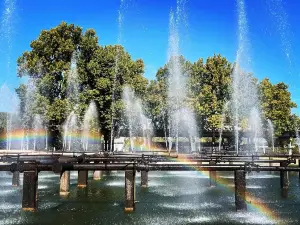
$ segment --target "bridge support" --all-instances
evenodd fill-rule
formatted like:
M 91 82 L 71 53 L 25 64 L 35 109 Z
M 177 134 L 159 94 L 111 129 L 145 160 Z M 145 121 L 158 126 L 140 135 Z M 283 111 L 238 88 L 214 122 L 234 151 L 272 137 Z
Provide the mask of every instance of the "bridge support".
M 217 177 L 216 176 L 216 171 L 209 171 L 210 186 L 211 187 L 216 187 L 216 181 Z M 216 162 L 215 161 L 211 161 L 210 160 L 209 165 L 215 166 L 216 164 Z
M 61 173 L 60 178 L 60 195 L 63 196 L 67 195 L 69 194 L 70 184 L 70 171 L 65 171 Z
M 23 210 L 28 211 L 35 211 L 37 207 L 37 187 L 38 175 L 37 171 L 26 171 L 25 173 L 24 171 L 23 184 L 23 189 L 22 206 Z
M 103 172 L 99 170 L 95 170 L 93 174 L 93 180 L 100 180 L 103 174 Z
M 14 171 L 16 172 L 13 172 L 12 182 L 12 186 L 16 187 L 19 186 L 20 182 L 20 172 L 18 171 Z
M 133 212 L 135 209 L 135 179 L 136 171 L 134 170 L 126 170 L 125 173 L 125 212 Z
M 87 186 L 88 178 L 88 170 L 78 170 L 78 182 L 77 186 L 80 188 L 83 188 Z
M 141 186 L 143 187 L 147 187 L 148 185 L 148 171 L 143 171 L 142 169 L 141 174 Z
M 287 189 L 289 185 L 289 182 L 288 171 L 280 171 L 280 184 L 282 189 Z M 285 167 L 286 166 L 285 163 L 280 163 L 280 164 L 281 167 Z
M 234 172 L 235 186 L 235 200 L 236 210 L 239 211 L 243 210 L 247 210 L 246 197 L 245 195 L 246 191 L 246 172 L 242 170 L 238 170 Z

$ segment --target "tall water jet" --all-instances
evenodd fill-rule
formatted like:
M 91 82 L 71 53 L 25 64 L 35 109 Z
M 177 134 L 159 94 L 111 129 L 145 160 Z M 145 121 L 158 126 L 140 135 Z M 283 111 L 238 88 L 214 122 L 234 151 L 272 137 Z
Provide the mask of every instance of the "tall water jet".
M 0 86 L 0 108 L 2 108 L 5 112 L 6 110 L 6 128 L 5 132 L 6 137 L 6 141 L 5 145 L 7 150 L 16 149 L 20 149 L 21 145 L 21 143 L 19 139 L 14 138 L 14 136 L 19 135 L 21 126 L 19 111 L 18 109 L 19 105 L 19 101 L 16 95 L 16 93 L 11 91 L 7 84 L 4 84 Z
M 114 126 L 115 106 L 115 91 L 116 87 L 117 75 L 119 71 L 119 66 L 120 50 L 118 46 L 116 50 L 116 51 L 114 72 L 113 84 L 112 91 L 112 103 L 111 122 L 111 126 L 110 145 L 110 151 L 113 151 L 114 130 Z M 126 0 L 121 0 L 120 5 L 118 12 L 118 16 L 117 20 L 118 24 L 118 34 L 117 43 L 119 46 L 122 42 L 123 25 L 124 17 L 124 13 L 127 6 L 126 4 Z
M 270 119 L 266 120 L 268 121 L 268 125 L 269 135 L 271 139 L 272 149 L 273 152 L 275 152 L 274 141 L 274 128 L 273 124 Z M 299 145 L 298 146 L 300 149 Z M 296 133 L 297 135 L 297 132 Z
M 231 98 L 234 122 L 235 144 L 236 154 L 239 154 L 240 138 L 239 134 L 242 127 L 240 124 L 243 121 L 248 120 L 248 125 L 251 127 L 258 127 L 261 131 L 261 124 L 257 124 L 257 122 L 250 118 L 252 113 L 252 118 L 254 111 L 259 109 L 259 103 L 257 86 L 251 74 L 244 71 L 250 71 L 250 60 L 248 51 L 249 47 L 248 34 L 248 26 L 244 0 L 237 0 L 238 16 L 238 48 L 236 56 L 236 61 L 234 66 L 232 75 L 233 79 L 233 92 Z M 255 117 L 260 121 L 260 114 L 255 113 Z
M 33 150 L 40 150 L 46 148 L 45 143 L 45 136 L 44 123 L 42 118 L 41 115 L 37 114 L 34 115 L 33 124 L 33 136 L 32 134 L 33 140 Z
M 291 41 L 291 35 L 290 26 L 288 22 L 288 16 L 283 6 L 283 4 L 282 0 L 268 0 L 266 1 L 267 3 L 269 12 L 273 19 L 277 30 L 279 33 L 281 41 L 281 45 L 285 56 L 289 63 L 291 68 L 292 63 L 291 56 L 292 49 L 290 39 Z
M 299 130 L 296 129 L 295 131 L 296 137 L 296 142 L 298 149 L 299 155 L 300 153 L 300 141 Z
M 196 123 L 194 114 L 190 108 L 186 104 L 187 97 L 186 88 L 186 75 L 183 74 L 182 67 L 182 59 L 180 56 L 180 49 L 179 28 L 182 22 L 182 18 L 186 18 L 184 11 L 186 1 L 178 0 L 176 10 L 174 13 L 171 9 L 170 15 L 169 30 L 169 38 L 168 61 L 168 97 L 167 101 L 168 107 L 168 124 L 169 136 L 168 140 L 169 144 L 169 152 L 171 151 L 173 138 L 175 140 L 175 144 L 176 152 L 179 153 L 179 135 L 188 136 L 190 140 L 191 146 L 191 151 L 196 151 L 196 140 L 198 136 L 198 129 Z
M 134 138 L 141 137 L 143 138 L 143 143 L 139 145 L 141 150 L 147 149 L 150 150 L 151 144 L 151 135 L 153 131 L 151 120 L 145 116 L 145 114 L 143 110 L 142 104 L 139 98 L 137 98 L 132 90 L 129 86 L 125 86 L 123 90 L 123 101 L 125 105 L 125 115 L 127 119 L 128 123 L 129 131 L 130 145 L 130 149 L 133 153 L 134 149 L 135 151 L 134 146 L 135 146 L 134 142 Z
M 249 122 L 249 129 L 251 133 L 251 137 L 254 143 L 255 148 L 255 152 L 258 152 L 259 150 L 259 146 L 261 143 L 261 139 L 262 133 L 261 124 L 260 113 L 257 108 L 253 108 L 250 113 Z M 264 143 L 263 145 L 263 149 L 264 153 L 265 153 Z
M 219 153 L 221 150 L 222 140 L 223 136 L 224 124 L 225 122 L 226 112 L 228 109 L 229 101 L 227 101 L 224 105 L 224 107 L 222 111 L 221 124 L 221 126 L 219 132 Z
M 68 117 L 63 127 L 64 129 L 64 145 L 63 143 L 64 150 L 72 151 L 71 150 L 71 148 L 73 152 L 79 148 L 81 146 L 79 145 L 78 144 L 78 139 L 79 128 L 78 124 L 77 115 L 76 115 L 73 110 Z
M 67 97 L 70 101 L 76 105 L 77 101 L 78 103 L 79 87 L 78 80 L 77 61 L 77 54 L 75 51 L 72 56 L 71 62 L 70 69 L 68 73 L 67 82 Z
M 15 19 L 16 4 L 16 0 L 4 0 L 4 9 L 2 13 L 1 26 L 1 35 L 2 43 L 5 43 L 5 48 L 8 48 L 5 51 L 7 55 L 7 68 L 9 71 L 10 67 L 11 60 L 12 42 L 13 23 L 14 17 Z
M 31 133 L 33 129 L 34 114 L 33 112 L 35 107 L 36 87 L 36 81 L 33 79 L 29 79 L 26 85 L 25 104 L 23 109 L 20 109 L 21 112 L 20 115 L 22 122 L 22 127 L 24 135 L 23 134 L 22 143 L 23 149 L 29 150 L 30 147 L 33 147 L 33 140 L 29 137 L 31 137 Z
M 82 134 L 82 143 L 84 151 L 87 151 L 91 149 L 95 150 L 99 149 L 101 143 L 100 142 L 100 136 L 99 127 L 98 114 L 95 102 L 93 100 L 89 105 L 89 106 L 84 116 Z

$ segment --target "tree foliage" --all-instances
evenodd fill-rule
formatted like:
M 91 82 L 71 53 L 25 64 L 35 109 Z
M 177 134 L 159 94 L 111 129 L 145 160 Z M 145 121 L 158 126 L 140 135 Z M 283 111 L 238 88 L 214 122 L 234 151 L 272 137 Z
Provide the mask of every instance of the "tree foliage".
M 289 91 L 287 85 L 281 82 L 273 85 L 267 77 L 260 82 L 260 97 L 261 105 L 265 127 L 265 129 L 268 129 L 266 120 L 270 120 L 273 124 L 277 135 L 281 135 L 285 131 L 290 131 L 296 119 L 294 115 L 293 116 L 291 112 L 291 108 L 294 108 L 298 106 L 291 100 L 291 95 Z
M 29 76 L 32 86 L 21 85 L 16 91 L 20 99 L 20 115 L 25 127 L 29 124 L 34 114 L 40 114 L 58 146 L 62 143 L 59 139 L 62 131 L 62 126 L 70 112 L 74 111 L 82 118 L 90 103 L 94 101 L 97 108 L 99 120 L 98 126 L 106 141 L 109 140 L 111 130 L 117 131 L 126 127 L 123 113 L 124 107 L 122 96 L 123 86 L 128 85 L 134 90 L 135 94 L 143 100 L 146 114 L 152 121 L 156 131 L 167 130 L 169 108 L 167 100 L 171 60 L 157 71 L 155 80 L 148 81 L 143 75 L 144 71 L 144 63 L 142 59 L 133 60 L 121 45 L 100 46 L 96 31 L 88 28 L 84 33 L 80 27 L 63 22 L 50 30 L 43 30 L 37 39 L 30 43 L 31 50 L 23 53 L 18 59 L 18 76 Z M 176 60 L 181 66 L 183 74 L 187 81 L 185 102 L 195 113 L 198 125 L 202 130 L 215 131 L 221 127 L 223 113 L 232 93 L 232 81 L 233 65 L 224 57 L 216 54 L 206 59 L 200 58 L 195 62 L 190 62 L 181 56 Z M 288 86 L 283 83 L 273 84 L 267 79 L 263 79 L 259 85 L 259 96 L 265 129 L 267 129 L 267 119 L 271 120 L 275 127 L 277 136 L 293 127 L 300 127 L 299 118 L 292 114 L 291 109 L 297 105 L 292 102 Z M 251 84 L 257 86 L 257 81 L 252 74 L 244 72 L 244 76 L 251 80 Z M 76 72 L 74 77 L 72 65 L 75 61 Z M 74 92 L 76 97 L 70 96 L 70 92 Z M 243 107 L 243 111 L 249 111 L 248 107 Z M 78 84 L 71 88 L 72 83 Z

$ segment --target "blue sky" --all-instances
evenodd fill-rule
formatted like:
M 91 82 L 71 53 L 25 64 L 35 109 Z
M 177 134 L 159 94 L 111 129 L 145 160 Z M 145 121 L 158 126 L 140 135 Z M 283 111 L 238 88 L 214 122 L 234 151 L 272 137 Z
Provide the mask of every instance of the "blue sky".
M 5 9 L 4 0 L 0 4 L 0 10 L 2 17 L 0 52 L 0 86 L 5 83 L 12 90 L 22 82 L 16 75 L 16 59 L 26 50 L 30 50 L 29 44 L 32 40 L 36 39 L 42 29 L 49 29 L 57 25 L 62 21 L 79 25 L 84 29 L 94 28 L 98 33 L 100 45 L 117 44 L 118 36 L 118 27 L 117 18 L 121 0 L 54 0 L 50 1 L 30 0 L 8 0 L 8 2 L 15 2 L 15 9 L 9 27 L 3 25 L 3 14 Z M 297 66 L 300 62 L 300 47 L 297 42 L 300 38 L 300 31 L 299 27 L 300 17 L 298 11 L 300 4 L 299 0 L 245 0 L 246 10 L 248 16 L 250 49 L 249 54 L 251 61 L 251 69 L 255 76 L 260 79 L 268 76 L 273 83 L 283 81 L 289 85 L 293 100 L 300 106 L 299 76 L 300 70 Z M 186 9 L 188 21 L 186 30 L 181 33 L 181 52 L 187 59 L 194 61 L 201 57 L 205 58 L 218 52 L 233 62 L 237 51 L 237 9 L 235 0 L 187 0 Z M 124 0 L 127 6 L 124 12 L 124 19 L 121 43 L 134 59 L 142 58 L 146 66 L 145 76 L 150 79 L 154 79 L 156 70 L 167 61 L 168 37 L 169 10 L 176 7 L 176 0 Z M 5 110 L 5 104 L 1 98 L 0 111 Z M 11 51 L 8 46 L 8 35 L 11 45 Z M 8 28 L 12 31 L 7 35 Z M 285 55 L 289 54 L 289 58 Z

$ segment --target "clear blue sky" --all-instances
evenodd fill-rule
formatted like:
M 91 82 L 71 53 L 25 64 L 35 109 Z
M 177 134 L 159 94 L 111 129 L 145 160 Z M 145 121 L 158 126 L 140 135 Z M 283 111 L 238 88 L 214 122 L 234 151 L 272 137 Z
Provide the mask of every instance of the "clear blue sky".
M 30 50 L 29 44 L 32 40 L 36 39 L 42 29 L 48 29 L 57 25 L 62 21 L 79 25 L 85 29 L 94 28 L 98 33 L 100 45 L 117 44 L 118 34 L 118 26 L 117 19 L 120 0 L 53 0 L 49 1 L 39 0 L 15 0 L 15 10 L 11 23 L 12 31 L 10 35 L 12 48 L 10 54 L 6 37 L 7 27 L 1 27 L 0 58 L 0 87 L 4 82 L 12 89 L 18 86 L 21 81 L 16 76 L 16 59 L 26 50 Z M 260 79 L 268 76 L 273 83 L 282 81 L 290 85 L 293 100 L 300 106 L 299 76 L 300 68 L 300 45 L 296 42 L 300 40 L 300 15 L 298 11 L 300 4 L 300 0 L 245 0 L 249 27 L 249 38 L 251 46 L 250 57 L 252 61 L 251 66 L 253 74 Z M 237 12 L 235 0 L 188 0 L 186 9 L 188 20 L 188 30 L 182 34 L 182 53 L 187 59 L 194 61 L 201 57 L 206 57 L 218 52 L 233 62 L 235 58 L 237 47 Z M 154 79 L 156 70 L 165 63 L 167 58 L 168 38 L 168 23 L 170 9 L 176 7 L 176 0 L 123 0 L 128 3 L 124 15 L 124 24 L 121 43 L 134 59 L 142 58 L 146 66 L 145 76 L 150 79 Z M 0 10 L 3 18 L 4 6 L 4 1 L 0 2 Z M 274 2 L 281 2 L 283 7 L 269 6 Z M 281 19 L 284 11 L 286 15 L 287 24 Z M 0 105 L 0 112 L 5 107 L 2 101 Z M 290 56 L 291 64 L 286 56 L 287 52 Z M 8 69 L 8 54 L 11 62 Z

